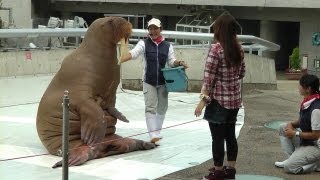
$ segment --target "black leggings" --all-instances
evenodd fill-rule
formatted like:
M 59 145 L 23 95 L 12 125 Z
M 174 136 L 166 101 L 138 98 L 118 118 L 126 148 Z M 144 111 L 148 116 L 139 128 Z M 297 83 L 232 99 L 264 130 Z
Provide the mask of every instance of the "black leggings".
M 224 157 L 225 153 L 224 148 L 224 143 L 226 140 L 227 154 L 227 160 L 230 161 L 236 161 L 238 152 L 238 147 L 237 140 L 235 136 L 235 122 L 233 123 L 222 123 L 224 124 L 210 123 L 209 121 L 209 125 L 212 138 L 212 151 L 214 163 L 215 166 L 223 166 Z

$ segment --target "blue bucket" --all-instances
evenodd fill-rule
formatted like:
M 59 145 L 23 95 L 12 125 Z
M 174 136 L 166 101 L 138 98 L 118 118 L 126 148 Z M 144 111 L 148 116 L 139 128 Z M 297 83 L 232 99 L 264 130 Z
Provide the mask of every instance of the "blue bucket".
M 160 70 L 164 73 L 163 74 L 165 79 L 166 85 L 168 92 L 183 92 L 187 90 L 188 80 L 188 78 L 186 74 L 185 75 L 185 70 L 183 66 L 177 66 L 179 67 L 171 68 L 164 68 Z

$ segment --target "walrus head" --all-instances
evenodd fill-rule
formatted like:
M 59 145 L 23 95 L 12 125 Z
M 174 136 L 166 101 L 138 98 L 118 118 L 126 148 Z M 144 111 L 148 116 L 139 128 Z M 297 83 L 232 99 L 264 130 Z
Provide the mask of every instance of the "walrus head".
M 85 43 L 89 43 L 93 41 L 94 38 L 95 43 L 94 41 L 95 46 L 100 43 L 104 46 L 113 46 L 120 42 L 128 43 L 128 39 L 130 36 L 132 32 L 132 26 L 130 22 L 129 22 L 125 19 L 121 17 L 103 17 L 105 18 L 100 18 L 94 21 L 89 27 L 86 34 L 83 42 Z
M 128 39 L 132 32 L 132 24 L 123 18 L 119 17 L 108 17 L 104 19 L 106 20 L 106 22 L 105 26 L 106 30 L 111 29 L 112 33 L 113 31 L 114 41 L 115 39 L 114 43 L 119 43 L 117 42 L 122 41 L 124 40 L 127 44 L 128 40 Z

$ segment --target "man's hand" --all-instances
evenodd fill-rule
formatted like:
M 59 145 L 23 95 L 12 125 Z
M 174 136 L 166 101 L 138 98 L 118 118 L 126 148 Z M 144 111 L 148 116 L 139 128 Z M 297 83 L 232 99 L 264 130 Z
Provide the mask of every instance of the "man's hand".
M 188 64 L 183 61 L 177 60 L 174 62 L 174 66 L 177 66 L 175 67 L 180 66 L 184 66 L 185 70 L 186 69 L 190 66 L 186 65 Z
M 118 62 L 119 66 L 122 62 L 123 63 L 131 59 L 132 57 L 130 53 L 126 53 L 128 54 L 122 54 L 119 59 Z
M 189 67 L 184 61 L 180 61 L 179 64 L 180 66 L 184 66 L 185 70 L 186 69 Z
M 293 138 L 295 136 L 296 130 L 297 129 L 295 129 L 291 126 L 287 126 L 284 131 L 284 135 L 289 138 Z

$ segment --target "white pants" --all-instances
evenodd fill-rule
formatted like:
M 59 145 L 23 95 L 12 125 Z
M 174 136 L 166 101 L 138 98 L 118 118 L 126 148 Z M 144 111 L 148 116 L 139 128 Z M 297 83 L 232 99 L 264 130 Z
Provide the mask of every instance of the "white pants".
M 284 130 L 288 123 L 284 123 L 280 125 L 279 130 L 280 140 L 281 146 L 283 150 L 289 157 L 284 163 L 284 169 L 286 172 L 295 174 L 306 173 L 314 171 L 317 169 L 317 165 L 320 165 L 320 146 L 319 148 L 315 142 L 315 146 L 300 146 L 300 138 L 295 136 L 291 139 L 284 136 Z
M 149 133 L 150 138 L 156 138 L 154 137 L 161 138 L 160 131 L 162 127 L 166 112 L 168 108 L 168 92 L 165 86 L 166 85 L 162 85 L 157 87 L 151 85 L 144 82 L 143 85 L 143 89 L 145 105 L 145 112 L 146 122 Z

